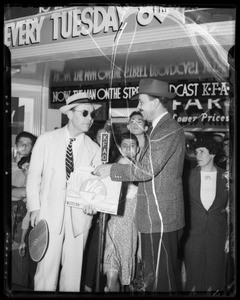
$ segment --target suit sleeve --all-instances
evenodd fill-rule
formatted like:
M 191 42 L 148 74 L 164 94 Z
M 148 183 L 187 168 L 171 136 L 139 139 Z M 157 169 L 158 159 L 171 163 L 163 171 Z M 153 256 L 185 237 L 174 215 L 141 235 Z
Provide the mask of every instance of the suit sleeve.
M 26 188 L 27 199 L 27 203 L 28 211 L 30 212 L 41 209 L 40 208 L 40 192 L 43 169 L 43 165 L 45 148 L 45 138 L 44 136 L 40 136 L 37 140 L 32 151 L 32 152 L 29 169 L 28 172 Z
M 181 130 L 183 130 L 178 128 L 173 131 L 167 130 L 163 130 L 159 136 L 154 138 L 150 142 L 150 144 L 141 162 L 137 162 L 134 164 L 123 165 L 119 164 L 113 164 L 110 175 L 111 179 L 115 181 L 146 181 L 150 180 L 160 173 L 164 167 L 171 158 L 173 154 L 177 151 L 183 151 L 178 147 L 185 147 L 185 142 L 183 138 L 184 134 Z

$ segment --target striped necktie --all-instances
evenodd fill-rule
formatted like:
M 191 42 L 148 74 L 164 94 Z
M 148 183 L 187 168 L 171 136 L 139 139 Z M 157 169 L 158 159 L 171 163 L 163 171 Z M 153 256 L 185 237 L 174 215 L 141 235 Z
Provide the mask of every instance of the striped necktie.
M 67 180 L 69 179 L 71 171 L 72 173 L 74 169 L 73 155 L 72 146 L 72 142 L 75 141 L 75 138 L 70 138 L 70 140 L 67 148 L 66 155 L 66 176 Z

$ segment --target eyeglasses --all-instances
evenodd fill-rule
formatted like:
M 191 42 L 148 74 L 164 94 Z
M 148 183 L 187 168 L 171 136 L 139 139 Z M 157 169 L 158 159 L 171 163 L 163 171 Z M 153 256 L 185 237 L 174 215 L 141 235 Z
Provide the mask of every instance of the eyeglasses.
M 24 147 L 28 148 L 32 147 L 32 144 L 30 143 L 26 143 L 26 144 L 22 142 L 18 142 L 17 145 L 19 147 Z
M 87 110 L 79 111 L 81 110 L 75 110 L 73 111 L 81 112 L 83 116 L 83 117 L 87 117 L 89 114 L 91 118 L 94 119 L 96 117 L 96 113 L 97 112 L 93 111 L 91 113 Z

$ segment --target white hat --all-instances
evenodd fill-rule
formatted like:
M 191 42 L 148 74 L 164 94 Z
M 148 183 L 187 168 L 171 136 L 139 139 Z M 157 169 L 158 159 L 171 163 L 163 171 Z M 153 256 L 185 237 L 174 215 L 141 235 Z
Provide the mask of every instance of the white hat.
M 87 93 L 83 92 L 79 92 L 71 96 L 66 99 L 66 105 L 63 106 L 59 109 L 61 113 L 66 114 L 72 108 L 79 105 L 80 104 L 90 103 L 94 108 L 96 110 L 102 106 L 101 104 L 97 104 L 92 101 Z

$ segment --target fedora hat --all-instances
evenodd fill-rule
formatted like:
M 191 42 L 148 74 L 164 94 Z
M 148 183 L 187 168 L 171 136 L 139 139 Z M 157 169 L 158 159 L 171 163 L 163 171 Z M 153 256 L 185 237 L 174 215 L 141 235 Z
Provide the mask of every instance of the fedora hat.
M 80 92 L 75 94 L 71 96 L 69 96 L 66 100 L 66 105 L 63 106 L 59 108 L 60 112 L 64 114 L 68 114 L 66 113 L 72 108 L 79 105 L 80 104 L 84 104 L 88 103 L 92 105 L 94 108 L 96 110 L 102 106 L 101 104 L 97 104 L 92 101 L 87 93 L 83 92 Z
M 145 78 L 147 79 L 142 79 L 140 80 L 138 93 L 132 96 L 131 99 L 137 99 L 139 98 L 139 94 L 145 94 L 158 97 L 165 97 L 171 100 L 172 99 L 177 95 L 174 93 L 169 92 L 169 85 L 167 82 L 150 78 Z

